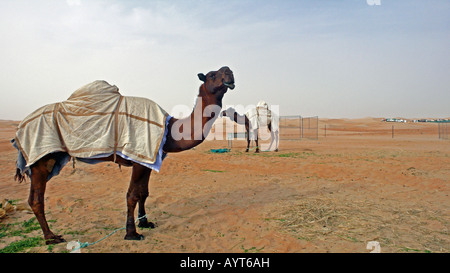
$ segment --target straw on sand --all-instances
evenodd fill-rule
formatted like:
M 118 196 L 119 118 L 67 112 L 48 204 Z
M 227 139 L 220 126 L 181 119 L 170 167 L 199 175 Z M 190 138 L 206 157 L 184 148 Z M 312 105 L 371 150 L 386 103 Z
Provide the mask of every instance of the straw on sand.
M 414 208 L 394 206 L 389 203 L 378 202 L 371 200 L 345 200 L 343 203 L 342 198 L 333 198 L 325 196 L 318 196 L 292 201 L 281 201 L 276 210 L 269 213 L 269 220 L 273 220 L 282 232 L 287 232 L 300 239 L 308 241 L 334 239 L 338 238 L 357 243 L 362 243 L 378 239 L 383 246 L 387 246 L 396 251 L 409 250 L 439 252 L 448 252 L 450 244 L 448 234 L 448 216 L 440 211 L 432 211 L 423 207 Z M 434 221 L 442 225 L 445 229 L 437 230 L 429 227 L 424 221 Z M 404 229 L 405 223 L 408 228 Z M 399 228 L 401 223 L 403 228 Z

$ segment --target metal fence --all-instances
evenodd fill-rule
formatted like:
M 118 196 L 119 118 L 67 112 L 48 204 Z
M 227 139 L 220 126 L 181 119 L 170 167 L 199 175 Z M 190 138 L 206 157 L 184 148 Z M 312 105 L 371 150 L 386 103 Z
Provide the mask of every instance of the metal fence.
M 280 130 L 279 135 L 280 133 L 280 140 L 299 140 L 304 138 L 311 139 L 318 139 L 319 125 L 319 121 L 318 116 L 311 117 L 293 116 L 280 116 L 279 124 Z
M 449 133 L 448 135 L 449 129 L 448 131 L 449 123 L 438 123 L 439 139 L 449 139 Z

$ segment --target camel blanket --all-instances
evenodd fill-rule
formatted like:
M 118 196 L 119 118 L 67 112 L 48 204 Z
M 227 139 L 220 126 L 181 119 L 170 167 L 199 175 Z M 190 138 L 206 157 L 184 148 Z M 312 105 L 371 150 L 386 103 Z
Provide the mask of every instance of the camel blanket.
M 259 129 L 261 127 L 268 126 L 268 124 L 271 124 L 272 131 L 275 132 L 279 130 L 279 123 L 278 118 L 269 108 L 267 103 L 263 101 L 261 101 L 257 104 L 256 108 L 249 109 L 245 114 L 249 120 L 250 122 L 250 126 L 249 130 L 252 131 Z
M 157 160 L 161 161 L 162 146 L 165 139 L 165 128 L 170 117 L 159 105 L 149 99 L 136 97 L 122 96 L 119 92 L 117 87 L 110 85 L 104 81 L 96 81 L 79 88 L 65 101 L 44 106 L 38 109 L 24 119 L 19 125 L 14 142 L 26 162 L 26 169 L 47 154 L 60 151 L 67 152 L 70 156 L 78 158 L 93 158 L 109 154 L 119 154 L 130 160 L 147 164 L 154 164 Z

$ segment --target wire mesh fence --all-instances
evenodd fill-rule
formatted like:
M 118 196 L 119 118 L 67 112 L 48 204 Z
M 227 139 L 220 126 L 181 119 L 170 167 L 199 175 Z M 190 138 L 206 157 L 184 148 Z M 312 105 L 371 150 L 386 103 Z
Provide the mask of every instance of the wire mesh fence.
M 318 116 L 308 117 L 303 117 L 299 115 L 297 116 L 279 116 L 279 140 L 293 140 L 310 139 L 317 140 L 319 137 L 319 120 Z M 214 139 L 219 140 L 228 140 L 230 139 L 245 140 L 246 136 L 245 128 L 243 125 L 239 125 L 226 118 L 220 118 L 215 122 L 207 139 L 210 140 Z M 270 138 L 270 134 L 266 129 L 268 128 L 264 127 L 259 130 L 260 140 L 266 140 Z
M 439 139 L 449 139 L 449 133 L 448 135 L 449 129 L 448 131 L 449 123 L 438 123 Z
M 303 117 L 299 115 L 297 116 L 280 116 L 279 124 L 280 130 L 279 134 L 281 140 L 298 140 L 306 138 L 309 139 L 318 139 L 319 125 L 319 120 L 318 116 L 310 117 Z
M 322 119 L 321 122 L 319 133 L 321 137 L 356 137 L 388 137 L 394 139 L 418 138 L 427 139 L 449 139 L 449 122 L 445 121 L 428 121 L 406 120 L 401 122 L 397 121 L 393 122 L 374 118 L 366 118 L 364 119 Z
M 356 119 L 323 119 L 319 120 L 318 116 L 308 117 L 303 117 L 298 114 L 293 116 L 279 116 L 279 140 L 299 140 L 306 139 L 317 140 L 323 137 L 387 137 L 395 139 L 408 138 L 429 138 L 450 139 L 449 133 L 450 129 L 450 122 L 389 122 L 376 118 L 367 118 L 362 120 Z M 246 140 L 246 134 L 244 125 L 239 125 L 228 119 L 224 118 L 216 122 L 207 139 L 226 140 L 232 139 L 241 140 Z M 270 139 L 270 134 L 264 126 L 259 132 L 260 140 L 266 140 Z

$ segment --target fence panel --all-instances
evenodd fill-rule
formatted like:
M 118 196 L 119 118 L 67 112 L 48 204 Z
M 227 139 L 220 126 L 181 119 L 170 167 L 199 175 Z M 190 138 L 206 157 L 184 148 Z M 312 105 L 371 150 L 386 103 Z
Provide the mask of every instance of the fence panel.
M 448 132 L 449 132 L 448 128 L 449 123 L 438 123 L 439 137 L 439 139 L 449 139 L 449 135 Z
M 280 116 L 279 127 L 280 125 L 280 140 L 300 140 L 304 138 L 313 139 L 318 139 L 318 131 L 319 127 L 318 122 L 318 116 L 311 117 L 293 116 Z

